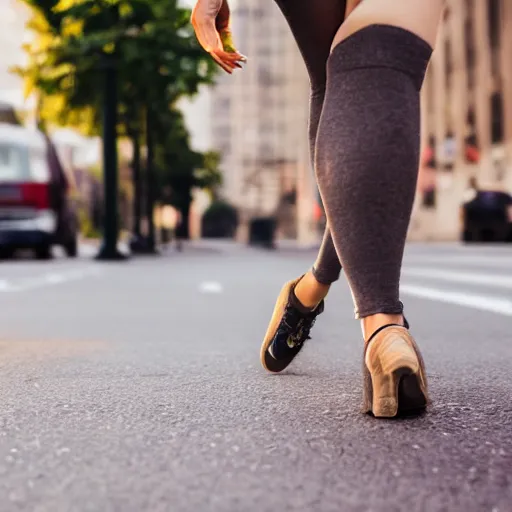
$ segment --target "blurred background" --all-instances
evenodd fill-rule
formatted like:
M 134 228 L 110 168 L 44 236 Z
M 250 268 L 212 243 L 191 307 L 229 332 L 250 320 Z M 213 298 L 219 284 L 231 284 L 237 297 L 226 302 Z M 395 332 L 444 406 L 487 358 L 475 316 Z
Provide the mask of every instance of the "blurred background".
M 118 234 L 129 244 L 133 252 L 150 252 L 176 238 L 224 237 L 271 247 L 283 239 L 307 246 L 318 244 L 325 221 L 310 163 L 307 141 L 308 77 L 288 28 L 273 2 L 232 1 L 232 19 L 235 41 L 251 62 L 232 77 L 220 73 L 200 50 L 188 22 L 190 2 L 127 0 L 123 2 L 35 0 L 2 0 L 0 83 L 1 122 L 42 129 L 57 152 L 51 175 L 62 173 L 65 192 L 58 206 L 51 202 L 57 217 L 54 240 L 73 250 L 72 237 L 92 239 L 104 236 L 105 253 L 116 257 L 113 247 Z M 418 241 L 490 240 L 499 241 L 511 238 L 511 214 L 505 207 L 512 191 L 512 40 L 512 6 L 504 0 L 448 0 L 440 38 L 423 88 L 422 154 L 417 198 L 409 238 Z M 478 204 L 479 216 L 462 206 L 475 198 L 476 191 L 487 191 L 488 208 L 502 210 L 489 221 Z M 12 189 L 13 177 L 10 186 L 0 194 L 4 216 L 12 225 Z M 45 242 L 38 241 L 39 254 L 45 255 Z M 0 176 L 0 187 L 6 187 L 7 175 Z
M 234 39 L 249 63 L 229 77 L 200 49 L 189 21 L 191 5 L 173 0 L 0 0 L 0 508 L 1 512 L 140 511 L 341 511 L 510 512 L 512 501 L 512 397 L 510 325 L 512 311 L 512 201 L 512 0 L 448 0 L 439 39 L 423 88 L 422 149 L 417 193 L 402 272 L 401 291 L 409 320 L 426 359 L 433 404 L 426 416 L 378 424 L 360 413 L 362 335 L 345 278 L 333 286 L 310 340 L 289 371 L 276 378 L 263 372 L 258 361 L 259 347 L 282 283 L 300 275 L 314 262 L 325 222 L 308 150 L 308 80 L 303 62 L 280 12 L 271 0 L 231 0 Z

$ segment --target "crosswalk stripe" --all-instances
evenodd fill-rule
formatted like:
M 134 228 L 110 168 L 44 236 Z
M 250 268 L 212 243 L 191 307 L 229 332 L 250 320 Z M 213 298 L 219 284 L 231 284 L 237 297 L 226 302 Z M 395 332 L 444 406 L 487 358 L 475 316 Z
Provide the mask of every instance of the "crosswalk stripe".
M 214 281 L 210 282 L 204 282 L 199 285 L 199 288 L 202 293 L 213 294 L 218 294 L 223 292 L 223 288 L 221 283 Z
M 79 280 L 100 275 L 103 272 L 98 267 L 85 267 L 83 268 L 68 269 L 58 273 L 57 272 L 49 273 L 28 278 L 17 279 L 12 282 L 5 280 L 0 280 L 0 293 L 5 292 L 5 293 L 22 292 L 61 284 Z
M 482 285 L 492 287 L 512 289 L 512 277 L 498 274 L 494 274 L 471 272 L 464 272 L 449 270 L 440 270 L 429 267 L 404 267 L 403 274 L 407 276 L 421 277 L 426 278 L 459 283 Z
M 488 296 L 464 292 L 446 290 L 422 286 L 408 284 L 404 284 L 400 287 L 403 294 L 430 300 L 458 305 L 480 310 L 504 315 L 508 316 L 512 316 L 512 301 L 507 299 Z
M 441 264 L 449 266 L 457 265 L 470 266 L 480 266 L 492 268 L 508 268 L 512 269 L 512 252 L 508 255 L 485 256 L 471 255 L 459 255 L 451 253 L 453 254 L 441 255 L 408 255 L 405 259 L 405 264 Z

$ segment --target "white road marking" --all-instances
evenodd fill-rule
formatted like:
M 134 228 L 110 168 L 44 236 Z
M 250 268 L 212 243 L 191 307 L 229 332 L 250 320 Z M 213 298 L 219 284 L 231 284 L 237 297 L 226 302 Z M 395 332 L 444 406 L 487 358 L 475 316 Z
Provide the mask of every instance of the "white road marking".
M 58 284 L 66 281 L 67 277 L 65 275 L 59 274 L 47 274 L 45 277 L 47 282 L 50 284 Z
M 454 254 L 440 255 L 414 255 L 410 254 L 405 257 L 404 260 L 406 264 L 437 264 L 475 266 L 479 266 L 495 268 L 498 267 L 512 268 L 512 252 L 509 254 L 502 254 L 494 256 L 474 255 L 461 254 L 461 255 Z
M 460 283 L 482 285 L 491 287 L 504 288 L 508 289 L 512 288 L 512 277 L 498 274 L 490 274 L 475 272 L 465 272 L 446 270 L 439 270 L 434 268 L 422 267 L 411 267 L 405 266 L 402 273 L 407 276 L 422 277 Z
M 9 291 L 10 285 L 8 281 L 4 280 L 0 280 L 0 292 L 5 291 Z
M 404 284 L 400 286 L 403 294 L 440 302 L 448 303 L 503 315 L 508 316 L 512 316 L 512 301 L 507 299 L 456 291 L 452 291 L 422 286 Z
M 96 255 L 99 251 L 99 248 L 93 245 L 88 245 L 84 244 L 79 247 L 79 252 L 80 256 L 85 257 L 92 257 Z
M 223 288 L 221 284 L 221 283 L 213 281 L 211 282 L 204 282 L 200 284 L 199 288 L 202 293 L 217 294 L 219 294 L 223 292 Z
M 79 280 L 95 276 L 101 274 L 101 269 L 94 267 L 87 267 L 85 268 L 69 269 L 58 273 L 54 272 L 28 278 L 17 279 L 12 282 L 5 280 L 0 281 L 0 293 L 20 292 L 57 285 Z

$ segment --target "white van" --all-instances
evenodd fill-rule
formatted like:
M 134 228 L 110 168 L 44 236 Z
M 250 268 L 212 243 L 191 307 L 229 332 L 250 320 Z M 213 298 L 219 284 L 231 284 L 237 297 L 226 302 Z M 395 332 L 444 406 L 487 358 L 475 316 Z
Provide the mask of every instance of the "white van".
M 77 256 L 77 218 L 68 196 L 67 181 L 57 156 L 55 149 L 48 138 L 40 132 L 15 125 L 0 123 L 0 257 L 9 255 L 19 248 L 33 249 L 39 259 L 47 259 L 51 257 L 51 248 L 53 244 L 61 244 L 69 256 Z

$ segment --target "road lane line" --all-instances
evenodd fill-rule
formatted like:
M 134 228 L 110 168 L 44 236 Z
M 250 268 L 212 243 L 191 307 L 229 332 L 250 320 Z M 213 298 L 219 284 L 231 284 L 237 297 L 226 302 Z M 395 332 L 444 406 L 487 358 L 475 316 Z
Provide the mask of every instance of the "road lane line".
M 0 280 L 0 292 L 5 292 L 10 291 L 11 286 L 9 282 L 6 280 Z
M 451 266 L 455 265 L 472 266 L 479 266 L 495 268 L 500 267 L 508 268 L 512 269 L 512 252 L 509 254 L 495 256 L 457 255 L 406 255 L 403 261 L 407 264 L 437 264 L 435 263 L 445 264 Z
M 91 268 L 77 269 L 71 269 L 57 273 L 58 272 L 53 272 L 29 278 L 24 278 L 15 280 L 12 282 L 5 280 L 0 281 L 0 293 L 4 292 L 5 293 L 20 292 L 68 283 L 69 282 L 80 280 L 90 277 L 96 276 L 101 274 L 101 270 L 99 268 L 89 267 Z
M 495 313 L 507 316 L 512 316 L 512 301 L 507 299 L 495 297 L 455 291 L 451 291 L 440 289 L 422 286 L 403 284 L 400 288 L 403 294 L 425 299 L 476 309 L 483 311 Z
M 221 284 L 221 283 L 213 281 L 209 282 L 204 282 L 199 285 L 199 289 L 202 293 L 213 294 L 219 294 L 223 292 L 223 288 Z
M 472 272 L 465 272 L 446 270 L 439 270 L 434 268 L 424 267 L 411 267 L 405 266 L 402 273 L 407 276 L 421 277 L 459 283 L 483 285 L 485 286 L 510 289 L 512 286 L 512 277 L 498 274 L 491 274 Z

